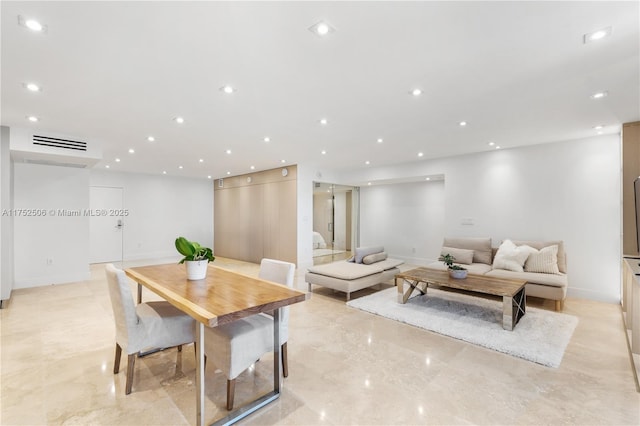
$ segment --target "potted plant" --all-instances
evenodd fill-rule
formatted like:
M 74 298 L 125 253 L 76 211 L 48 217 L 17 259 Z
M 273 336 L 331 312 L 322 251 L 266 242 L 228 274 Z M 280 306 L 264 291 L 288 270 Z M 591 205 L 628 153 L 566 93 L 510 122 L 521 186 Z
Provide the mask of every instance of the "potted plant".
M 175 241 L 175 246 L 178 252 L 185 257 L 178 263 L 180 264 L 185 263 L 187 274 L 187 280 L 197 280 L 204 279 L 206 276 L 208 263 L 215 260 L 211 248 L 203 247 L 197 242 L 190 241 L 183 237 L 178 237 Z
M 440 256 L 439 260 L 444 262 L 444 264 L 448 267 L 449 273 L 451 277 L 457 279 L 461 279 L 466 278 L 468 271 L 463 267 L 459 265 L 454 264 L 455 257 L 448 253 Z

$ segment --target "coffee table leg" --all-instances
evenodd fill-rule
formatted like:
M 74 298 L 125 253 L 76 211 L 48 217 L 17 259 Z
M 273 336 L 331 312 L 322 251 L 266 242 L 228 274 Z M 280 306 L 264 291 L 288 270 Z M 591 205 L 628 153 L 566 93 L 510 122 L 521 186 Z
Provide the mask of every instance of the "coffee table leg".
M 509 296 L 503 296 L 503 329 L 507 330 L 512 331 L 514 326 L 513 307 L 513 298 Z

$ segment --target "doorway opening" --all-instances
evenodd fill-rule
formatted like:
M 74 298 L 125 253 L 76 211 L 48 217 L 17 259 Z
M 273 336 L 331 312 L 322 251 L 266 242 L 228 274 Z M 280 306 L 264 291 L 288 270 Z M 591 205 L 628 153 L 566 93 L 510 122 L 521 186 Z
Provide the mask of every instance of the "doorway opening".
M 314 182 L 313 209 L 313 261 L 315 265 L 346 259 L 352 256 L 352 250 L 358 244 L 359 188 L 355 187 L 328 183 Z

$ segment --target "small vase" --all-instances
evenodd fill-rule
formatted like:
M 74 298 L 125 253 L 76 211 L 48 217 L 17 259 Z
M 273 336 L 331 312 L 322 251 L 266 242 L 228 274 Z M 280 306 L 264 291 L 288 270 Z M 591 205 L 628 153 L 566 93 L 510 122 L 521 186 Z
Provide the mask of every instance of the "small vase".
M 187 274 L 187 280 L 200 280 L 205 278 L 207 273 L 208 260 L 204 260 L 194 261 L 185 261 L 186 268 Z
M 458 279 L 463 279 L 467 277 L 468 270 L 456 270 L 450 269 L 449 272 L 451 278 Z

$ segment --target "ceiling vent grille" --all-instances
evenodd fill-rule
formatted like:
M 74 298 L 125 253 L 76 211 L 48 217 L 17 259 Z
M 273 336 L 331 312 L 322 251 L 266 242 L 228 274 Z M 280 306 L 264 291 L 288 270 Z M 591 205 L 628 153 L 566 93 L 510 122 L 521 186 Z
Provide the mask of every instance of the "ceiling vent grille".
M 32 139 L 32 143 L 35 145 L 43 146 L 61 149 L 79 151 L 87 151 L 87 142 L 76 141 L 68 139 L 57 138 L 37 135 L 33 135 Z

